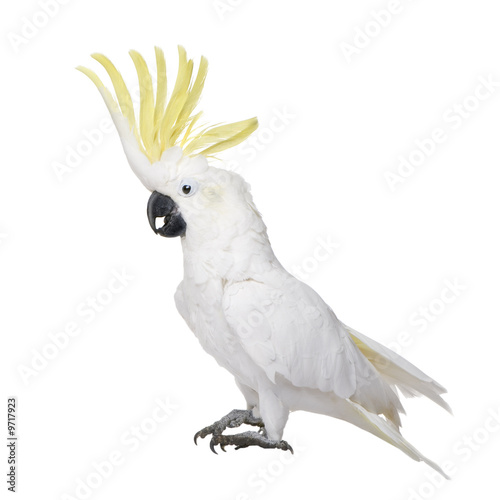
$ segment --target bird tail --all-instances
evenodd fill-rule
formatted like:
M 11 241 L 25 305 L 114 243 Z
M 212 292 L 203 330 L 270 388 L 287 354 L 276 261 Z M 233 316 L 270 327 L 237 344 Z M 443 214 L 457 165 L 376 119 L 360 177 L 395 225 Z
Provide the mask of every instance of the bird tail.
M 403 437 L 395 425 L 376 414 L 370 412 L 358 404 L 349 400 L 346 400 L 350 406 L 352 411 L 356 414 L 356 418 L 349 418 L 348 420 L 365 430 L 371 433 L 404 452 L 408 456 L 417 461 L 423 461 L 447 479 L 451 479 L 437 464 L 426 457 L 422 454 L 407 441 Z
M 385 382 L 394 388 L 396 387 L 405 397 L 425 396 L 451 413 L 451 409 L 440 395 L 446 393 L 446 389 L 405 359 L 386 347 L 345 325 L 344 325 L 351 338 L 361 352 L 375 368 Z M 450 479 L 439 466 L 424 456 L 407 441 L 403 438 L 397 426 L 392 422 L 366 409 L 358 403 L 348 400 L 349 404 L 356 414 L 355 418 L 357 425 L 396 447 L 415 460 L 423 461 L 445 477 Z
M 446 393 L 446 389 L 411 363 L 388 348 L 345 325 L 344 326 L 358 348 L 374 367 L 380 375 L 389 385 L 397 387 L 405 397 L 411 397 L 423 395 L 427 397 L 443 408 L 452 413 L 450 406 L 442 399 L 441 394 Z

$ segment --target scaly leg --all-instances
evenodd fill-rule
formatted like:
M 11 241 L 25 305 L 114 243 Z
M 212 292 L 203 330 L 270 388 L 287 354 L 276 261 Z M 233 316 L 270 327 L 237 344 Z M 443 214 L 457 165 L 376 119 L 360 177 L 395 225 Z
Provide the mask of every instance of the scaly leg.
M 202 429 L 195 434 L 194 439 L 196 444 L 199 437 L 204 438 L 211 434 L 212 436 L 210 443 L 211 450 L 216 454 L 215 446 L 219 445 L 224 452 L 226 445 L 234 445 L 238 449 L 254 445 L 264 448 L 275 448 L 293 451 L 290 445 L 284 441 L 268 439 L 266 431 L 262 419 L 253 416 L 252 410 L 234 410 L 213 424 Z M 260 427 L 259 432 L 247 432 L 231 435 L 222 435 L 223 431 L 227 428 L 233 428 L 238 427 L 243 424 L 246 424 Z
M 285 440 L 272 440 L 265 436 L 257 432 L 251 431 L 247 431 L 247 432 L 231 435 L 218 434 L 213 436 L 210 443 L 210 447 L 215 454 L 215 445 L 220 445 L 221 449 L 226 452 L 225 446 L 230 445 L 234 445 L 236 450 L 252 446 L 259 446 L 263 448 L 271 448 L 280 449 L 285 451 L 289 450 L 293 454 L 293 449 Z
M 199 437 L 204 438 L 208 435 L 220 435 L 227 428 L 233 428 L 238 427 L 243 424 L 258 426 L 265 432 L 264 424 L 261 419 L 253 416 L 252 410 L 233 410 L 228 414 L 212 424 L 212 425 L 206 427 L 197 432 L 194 437 L 195 444 L 197 444 L 197 440 Z

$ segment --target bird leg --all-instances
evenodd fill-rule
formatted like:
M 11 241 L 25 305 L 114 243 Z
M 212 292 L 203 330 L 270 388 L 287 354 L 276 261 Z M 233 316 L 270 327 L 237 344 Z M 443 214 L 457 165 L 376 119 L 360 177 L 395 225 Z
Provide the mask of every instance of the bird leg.
M 227 428 L 233 428 L 238 427 L 243 424 L 258 426 L 265 432 L 264 424 L 261 419 L 253 416 L 252 410 L 233 410 L 228 414 L 212 424 L 212 425 L 206 427 L 197 432 L 194 437 L 195 444 L 197 444 L 197 440 L 199 437 L 204 438 L 209 434 L 216 435 L 221 434 Z
M 262 419 L 253 416 L 252 410 L 234 410 L 213 424 L 202 429 L 195 434 L 194 439 L 196 445 L 199 437 L 204 438 L 208 435 L 212 435 L 210 443 L 210 447 L 213 452 L 217 454 L 215 446 L 220 444 L 221 450 L 226 451 L 224 446 L 233 445 L 238 449 L 254 445 L 264 448 L 274 448 L 293 451 L 292 447 L 285 441 L 272 440 L 268 438 Z M 238 434 L 226 435 L 222 434 L 225 429 L 238 427 L 243 424 L 246 424 L 260 427 L 259 432 L 250 431 Z
M 263 448 L 268 448 L 280 449 L 284 451 L 290 450 L 293 455 L 293 449 L 285 440 L 272 440 L 260 433 L 252 431 L 248 431 L 246 432 L 231 435 L 215 434 L 213 435 L 210 443 L 210 447 L 213 452 L 217 454 L 215 447 L 218 443 L 223 451 L 226 451 L 225 446 L 230 445 L 234 445 L 236 450 L 252 446 L 259 446 Z

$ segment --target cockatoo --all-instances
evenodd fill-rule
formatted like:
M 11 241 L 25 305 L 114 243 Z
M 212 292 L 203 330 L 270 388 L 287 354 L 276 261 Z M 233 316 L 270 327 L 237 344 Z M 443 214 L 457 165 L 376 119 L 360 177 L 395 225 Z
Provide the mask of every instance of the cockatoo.
M 233 411 L 196 433 L 195 438 L 211 436 L 210 449 L 234 445 L 236 449 L 254 446 L 294 451 L 282 437 L 290 412 L 301 410 L 327 415 L 347 421 L 395 446 L 415 460 L 425 462 L 445 476 L 441 468 L 414 448 L 400 433 L 400 413 L 404 412 L 397 390 L 405 396 L 423 395 L 449 411 L 449 405 L 441 398 L 444 388 L 398 354 L 342 323 L 331 309 L 315 291 L 292 275 L 280 264 L 271 247 L 263 220 L 252 200 L 249 185 L 236 173 L 208 164 L 214 155 L 244 141 L 259 126 L 256 118 L 225 125 L 199 127 L 201 112 L 195 112 L 207 73 L 207 60 L 202 56 L 195 77 L 192 61 L 179 46 L 179 68 L 173 89 L 168 100 L 165 56 L 156 46 L 156 92 L 146 61 L 137 51 L 129 51 L 139 77 L 140 101 L 137 120 L 132 98 L 121 75 L 111 61 L 101 53 L 92 55 L 107 71 L 114 88 L 115 97 L 92 70 L 78 66 L 97 86 L 113 119 L 132 170 L 151 193 L 147 206 L 147 215 L 153 232 L 165 237 L 180 237 L 183 251 L 184 276 L 175 293 L 176 307 L 207 353 L 232 374 L 246 401 L 247 409 Z M 224 434 L 225 429 L 237 427 L 243 424 L 259 427 L 257 431 Z

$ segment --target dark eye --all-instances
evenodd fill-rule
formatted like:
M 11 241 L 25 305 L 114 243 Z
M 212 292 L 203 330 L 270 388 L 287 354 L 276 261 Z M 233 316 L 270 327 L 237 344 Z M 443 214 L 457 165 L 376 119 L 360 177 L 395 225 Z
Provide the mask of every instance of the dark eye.
M 178 185 L 178 194 L 184 197 L 190 197 L 194 195 L 197 191 L 199 185 L 197 180 L 190 178 L 184 178 Z

